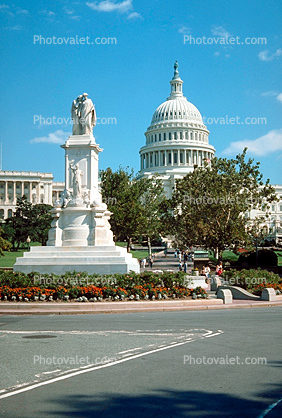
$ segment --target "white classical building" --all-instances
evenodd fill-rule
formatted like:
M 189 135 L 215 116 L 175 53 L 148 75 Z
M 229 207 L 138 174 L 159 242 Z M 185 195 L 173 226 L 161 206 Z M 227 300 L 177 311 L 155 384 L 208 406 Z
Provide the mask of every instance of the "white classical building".
M 266 238 L 270 241 L 275 241 L 276 244 L 282 244 L 282 185 L 271 185 L 275 189 L 275 193 L 279 201 L 267 204 L 263 204 L 259 210 L 252 210 L 246 214 L 246 215 L 251 221 L 256 218 L 264 218 L 263 223 L 262 221 L 261 227 L 266 227 L 267 232 L 267 236 Z
M 64 183 L 57 182 L 53 182 L 53 175 L 50 173 L 44 173 L 29 171 L 0 171 L 0 219 L 4 219 L 12 216 L 12 214 L 15 209 L 17 201 L 17 197 L 26 196 L 28 201 L 33 204 L 41 203 L 53 205 L 55 201 L 59 199 L 61 193 L 64 189 Z
M 198 109 L 183 96 L 182 87 L 183 82 L 179 75 L 177 61 L 174 66 L 174 78 L 170 81 L 171 87 L 171 93 L 167 100 L 158 107 L 154 113 L 150 125 L 145 133 L 146 139 L 146 145 L 140 149 L 140 177 L 151 177 L 157 174 L 163 181 L 165 191 L 168 197 L 171 197 L 172 192 L 176 179 L 181 178 L 193 170 L 195 166 L 202 166 L 205 159 L 208 163 L 213 157 L 215 152 L 215 148 L 209 144 L 209 132 L 203 123 L 201 114 Z

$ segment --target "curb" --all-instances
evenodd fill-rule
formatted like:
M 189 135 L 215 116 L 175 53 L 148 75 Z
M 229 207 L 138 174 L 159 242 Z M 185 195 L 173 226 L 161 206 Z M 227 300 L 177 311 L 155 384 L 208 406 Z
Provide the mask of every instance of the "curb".
M 43 302 L 42 304 L 37 302 L 20 303 L 12 302 L 5 302 L 0 304 L 0 315 L 64 315 L 87 314 L 120 313 L 149 312 L 162 312 L 185 311 L 227 309 L 238 309 L 282 306 L 282 301 L 275 301 L 271 302 L 265 301 L 237 301 L 230 304 L 223 304 L 223 300 L 219 299 L 213 299 L 215 300 L 191 301 L 146 302 L 97 302 L 93 303 L 77 302 L 63 303 Z

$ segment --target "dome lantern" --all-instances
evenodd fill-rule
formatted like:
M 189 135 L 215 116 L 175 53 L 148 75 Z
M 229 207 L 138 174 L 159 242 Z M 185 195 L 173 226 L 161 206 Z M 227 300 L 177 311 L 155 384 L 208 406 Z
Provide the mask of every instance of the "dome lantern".
M 178 63 L 179 62 L 175 61 L 174 68 L 174 76 L 172 80 L 170 81 L 171 87 L 171 94 L 169 98 L 167 100 L 173 99 L 179 97 L 183 97 L 182 86 L 183 82 L 180 77 L 179 74 L 178 67 Z

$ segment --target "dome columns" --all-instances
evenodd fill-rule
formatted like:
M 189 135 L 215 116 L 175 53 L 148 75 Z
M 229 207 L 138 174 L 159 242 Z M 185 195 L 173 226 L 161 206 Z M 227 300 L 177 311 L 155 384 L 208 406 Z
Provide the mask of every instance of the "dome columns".
M 192 169 L 195 165 L 199 166 L 203 166 L 205 160 L 210 160 L 213 156 L 213 152 L 205 150 L 199 149 L 173 148 L 171 149 L 164 149 L 148 151 L 143 151 L 140 156 L 140 164 L 141 170 L 144 170 L 152 168 L 165 167 L 188 167 Z

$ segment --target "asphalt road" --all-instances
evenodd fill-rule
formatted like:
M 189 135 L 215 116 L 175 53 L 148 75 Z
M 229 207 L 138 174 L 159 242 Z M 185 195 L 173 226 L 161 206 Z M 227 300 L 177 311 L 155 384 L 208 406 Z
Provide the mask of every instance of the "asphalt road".
M 282 416 L 281 402 L 276 405 L 281 399 L 281 319 L 282 307 L 217 311 L 164 312 L 105 315 L 51 316 L 0 316 L 1 371 L 0 392 L 0 416 L 5 418 L 52 417 L 98 417 L 109 418 L 170 417 L 174 418 L 195 417 L 245 417 L 270 418 Z

